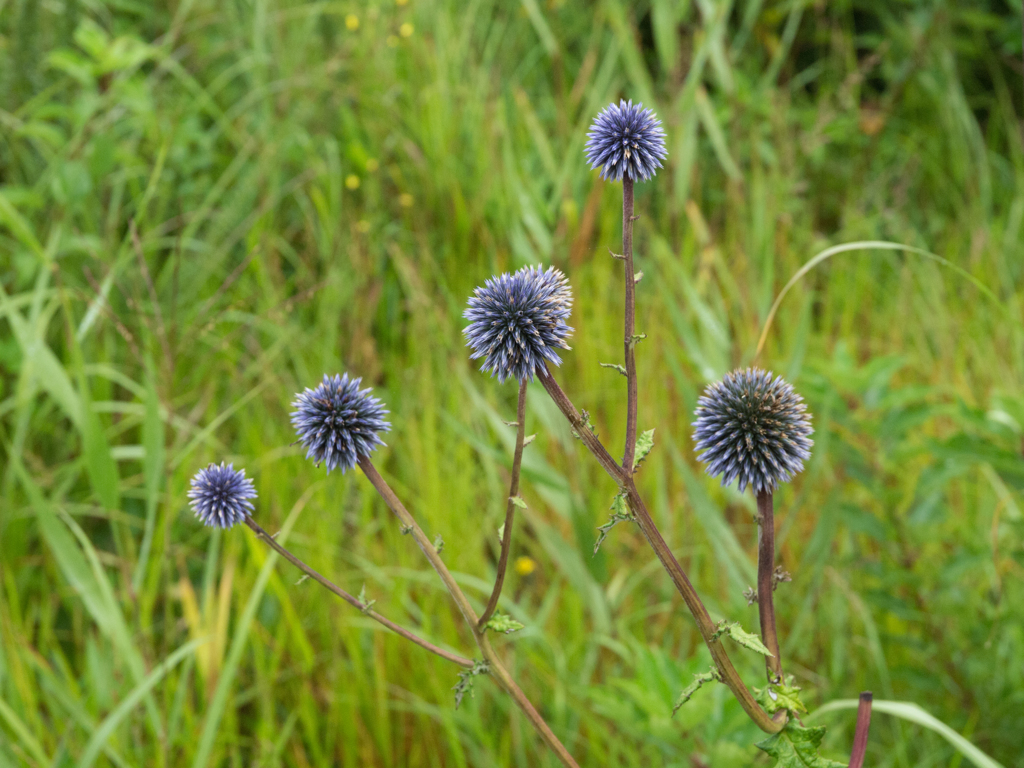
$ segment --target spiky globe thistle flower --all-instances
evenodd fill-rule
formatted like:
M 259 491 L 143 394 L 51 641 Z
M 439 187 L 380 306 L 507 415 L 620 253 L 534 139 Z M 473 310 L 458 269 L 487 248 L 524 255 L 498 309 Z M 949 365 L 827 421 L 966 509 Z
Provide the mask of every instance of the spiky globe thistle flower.
M 593 120 L 585 147 L 586 158 L 592 169 L 601 168 L 601 178 L 621 181 L 624 174 L 634 181 L 646 181 L 653 177 L 667 153 L 664 141 L 665 135 L 660 127 L 661 123 L 650 109 L 644 110 L 642 105 L 620 100 L 618 105 L 610 104 Z
M 773 491 L 779 483 L 786 482 L 803 469 L 803 462 L 810 457 L 812 426 L 803 399 L 781 378 L 756 367 L 727 374 L 722 381 L 709 385 L 698 401 L 694 434 L 699 460 L 707 464 L 706 471 L 713 476 L 721 476 L 725 486 L 737 478 L 740 492 L 749 484 L 756 492 Z
M 190 490 L 187 495 L 197 518 L 205 525 L 212 527 L 229 528 L 244 521 L 254 509 L 253 505 L 249 500 L 257 496 L 252 480 L 245 477 L 245 469 L 235 471 L 232 464 L 226 465 L 222 462 L 219 466 L 212 463 L 206 468 L 200 470 L 191 480 Z
M 292 405 L 296 409 L 291 415 L 291 421 L 298 434 L 299 441 L 307 450 L 306 458 L 313 458 L 317 465 L 326 464 L 328 473 L 339 466 L 343 472 L 354 467 L 360 458 L 367 457 L 380 445 L 384 445 L 378 434 L 390 430 L 390 424 L 384 418 L 388 413 L 379 399 L 370 395 L 371 388 L 359 389 L 361 378 L 352 379 L 346 374 L 331 377 L 325 374 L 321 383 L 314 389 L 307 389 L 296 395 Z
M 519 381 L 532 380 L 535 371 L 547 361 L 560 366 L 561 360 L 555 349 L 570 349 L 566 340 L 574 330 L 565 323 L 571 312 L 572 297 L 567 278 L 560 270 L 550 267 L 545 270 L 538 266 L 529 266 L 512 273 L 505 273 L 488 279 L 483 287 L 477 287 L 463 316 L 471 322 L 463 331 L 468 345 L 473 351 L 470 359 L 485 358 L 480 370 L 489 371 L 502 382 L 511 377 Z

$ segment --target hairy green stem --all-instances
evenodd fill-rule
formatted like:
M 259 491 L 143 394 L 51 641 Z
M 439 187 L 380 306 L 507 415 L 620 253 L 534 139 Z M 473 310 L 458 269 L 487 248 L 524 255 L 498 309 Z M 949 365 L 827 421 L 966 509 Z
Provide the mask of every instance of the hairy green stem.
M 712 656 L 722 680 L 730 689 L 750 718 L 764 731 L 770 733 L 778 732 L 785 725 L 785 713 L 778 713 L 774 719 L 759 705 L 738 674 L 719 638 L 715 638 L 716 628 L 699 596 L 651 517 L 631 477 L 626 474 L 624 469 L 616 464 L 598 438 L 588 429 L 579 427 L 583 422 L 579 413 L 546 368 L 538 372 L 538 377 L 548 393 L 605 470 L 627 494 L 627 502 L 641 530 L 696 621 L 700 633 Z
M 775 536 L 773 508 L 773 494 L 771 490 L 763 490 L 756 493 L 758 513 L 758 575 L 757 598 L 762 641 L 772 655 L 765 657 L 766 671 L 769 682 L 777 683 L 782 681 L 782 670 L 773 599 L 774 589 L 775 550 L 774 543 Z
M 370 608 L 370 606 L 336 585 L 300 559 L 279 543 L 251 518 L 247 517 L 245 521 L 259 539 L 314 580 L 364 614 L 378 622 L 392 631 L 440 657 L 464 667 L 473 668 L 474 661 L 443 649 L 418 636 L 409 630 L 396 624 Z
M 411 533 L 420 548 L 441 579 L 472 631 L 479 648 L 499 684 L 511 697 L 549 748 L 553 751 L 566 768 L 580 768 L 576 762 L 520 688 L 502 663 L 485 632 L 479 628 L 479 620 L 468 599 L 455 580 L 433 545 L 394 492 L 377 471 L 368 457 L 360 457 L 358 465 L 390 509 L 396 514 L 405 530 Z
M 634 184 L 632 179 L 623 174 L 623 254 L 625 277 L 624 355 L 627 380 L 627 425 L 624 454 L 622 466 L 627 476 L 632 476 L 637 438 L 637 402 L 638 398 L 634 335 L 635 331 L 635 292 L 636 284 L 633 259 Z
M 500 554 L 495 582 L 491 595 L 478 623 L 478 629 L 482 631 L 495 611 L 503 586 L 510 552 L 516 505 L 513 500 L 518 496 L 521 465 L 525 438 L 525 426 L 527 387 L 527 381 L 524 377 L 519 386 L 517 413 L 517 431 L 509 492 L 507 503 Z

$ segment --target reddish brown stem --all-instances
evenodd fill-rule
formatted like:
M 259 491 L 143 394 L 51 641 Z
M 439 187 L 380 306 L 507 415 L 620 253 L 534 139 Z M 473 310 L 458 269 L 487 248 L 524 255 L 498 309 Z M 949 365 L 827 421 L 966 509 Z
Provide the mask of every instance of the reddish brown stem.
M 502 542 L 495 583 L 491 595 L 478 623 L 478 629 L 483 630 L 496 609 L 504 583 L 511 546 L 512 534 L 516 506 L 513 500 L 518 496 L 521 465 L 525 438 L 525 425 L 527 386 L 527 380 L 520 381 L 517 412 L 517 431 L 511 478 L 502 538 Z
M 862 768 L 865 756 L 869 732 L 873 695 L 869 690 L 860 694 L 855 733 L 849 768 Z
M 398 625 L 371 609 L 370 605 L 361 601 L 329 580 L 297 557 L 272 537 L 257 523 L 249 516 L 245 522 L 259 539 L 314 580 L 339 597 L 368 616 L 402 637 L 439 656 L 467 668 L 474 667 L 474 661 L 443 649 L 418 636 L 412 632 Z
M 757 592 L 762 641 L 772 655 L 765 657 L 766 670 L 769 682 L 777 683 L 782 681 L 782 672 L 773 597 L 774 589 L 774 536 L 773 493 L 769 490 L 762 490 L 756 494 L 758 513 L 758 583 Z
M 545 368 L 537 372 L 540 381 L 582 441 L 616 483 L 627 492 L 627 500 L 640 528 L 689 609 L 725 683 L 730 689 L 750 718 L 765 732 L 774 733 L 784 728 L 786 715 L 781 712 L 772 717 L 758 704 L 732 664 L 719 638 L 714 637 L 717 629 L 687 575 L 658 530 L 632 480 L 610 455 L 596 435 L 586 427 L 585 421 L 559 385 Z

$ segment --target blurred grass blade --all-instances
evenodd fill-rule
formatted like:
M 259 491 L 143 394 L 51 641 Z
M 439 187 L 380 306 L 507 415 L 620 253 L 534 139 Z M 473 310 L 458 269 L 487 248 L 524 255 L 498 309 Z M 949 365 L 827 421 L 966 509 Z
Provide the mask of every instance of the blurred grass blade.
M 548 55 L 552 57 L 558 53 L 558 44 L 536 0 L 521 0 L 521 3 L 528 17 L 543 45 Z
M 48 766 L 50 762 L 38 741 L 32 735 L 30 730 L 4 700 L 0 697 L 0 718 L 6 722 L 24 748 L 36 761 L 41 768 Z
M 155 372 L 151 361 L 147 361 L 147 373 L 144 418 L 142 428 L 144 480 L 146 511 L 146 522 L 138 559 L 133 577 L 133 587 L 138 591 L 144 578 L 151 550 L 157 512 L 159 504 L 166 452 L 164 426 L 160 413 L 160 402 L 155 383 Z
M 702 86 L 697 89 L 695 101 L 699 117 L 711 143 L 716 157 L 726 174 L 734 181 L 742 181 L 743 175 L 729 150 L 726 139 L 705 88 Z
M 220 723 L 228 706 L 228 700 L 249 635 L 253 620 L 278 559 L 276 551 L 265 552 L 262 543 L 250 536 L 249 544 L 251 550 L 266 557 L 243 611 L 232 631 L 231 645 L 217 681 L 217 685 L 207 710 L 205 719 L 192 764 L 194 768 L 206 768 L 209 762 Z M 314 485 L 309 488 L 294 506 L 275 538 L 284 545 L 302 510 L 319 485 Z
M 120 509 L 119 477 L 117 464 L 112 455 L 110 445 L 99 417 L 93 409 L 87 377 L 83 372 L 79 377 L 79 393 L 82 412 L 81 430 L 83 443 L 82 450 L 88 476 L 94 492 L 106 511 L 115 511 Z
M 909 702 L 889 701 L 875 699 L 872 706 L 872 711 L 891 715 L 927 728 L 945 739 L 965 757 L 980 768 L 1005 768 L 1002 764 L 991 758 L 950 727 L 933 716 L 917 704 Z M 859 703 L 858 699 L 844 699 L 829 702 L 808 715 L 808 719 L 815 718 L 824 713 L 844 709 L 857 709 Z
M 87 745 L 78 763 L 78 768 L 91 768 L 107 740 L 113 732 L 130 713 L 135 706 L 183 659 L 200 645 L 207 642 L 210 638 L 198 638 L 187 643 L 175 651 L 149 673 L 118 705 L 101 723 Z

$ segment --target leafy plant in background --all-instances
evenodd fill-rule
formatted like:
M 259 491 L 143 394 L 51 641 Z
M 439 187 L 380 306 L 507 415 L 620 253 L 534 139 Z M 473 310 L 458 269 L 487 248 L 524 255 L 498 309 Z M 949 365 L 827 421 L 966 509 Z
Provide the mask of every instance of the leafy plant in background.
M 771 736 L 757 744 L 781 766 L 825 768 L 842 765 L 816 755 L 825 729 L 801 727 L 795 718 L 806 711 L 792 677 L 783 675 L 772 593 L 780 582 L 791 578 L 775 565 L 774 490 L 800 472 L 810 455 L 812 422 L 801 397 L 780 377 L 756 368 L 737 371 L 709 387 L 698 403 L 695 442 L 709 473 L 755 491 L 758 511 L 758 589 L 747 598 L 759 606 L 760 638 L 730 620 L 714 622 L 675 555 L 657 527 L 635 485 L 634 476 L 654 446 L 654 429 L 638 434 L 638 390 L 635 350 L 646 335 L 636 332 L 636 286 L 644 274 L 635 270 L 633 249 L 634 183 L 652 179 L 666 154 L 663 131 L 652 110 L 622 100 L 599 113 L 591 128 L 585 154 L 593 169 L 623 185 L 622 253 L 611 255 L 623 263 L 625 291 L 624 365 L 602 363 L 627 379 L 627 425 L 623 458 L 616 462 L 602 442 L 584 410 L 579 412 L 547 367 L 562 364 L 557 349 L 568 350 L 572 296 L 566 276 L 555 268 L 528 267 L 488 279 L 469 299 L 464 333 L 473 359 L 484 359 L 481 368 L 502 383 L 513 378 L 519 386 L 516 420 L 507 423 L 517 431 L 496 579 L 488 602 L 479 616 L 441 557 L 441 539 L 432 541 L 374 466 L 370 456 L 383 442 L 379 435 L 390 429 L 382 402 L 347 374 L 323 377 L 322 383 L 295 396 L 291 420 L 309 460 L 343 472 L 358 467 L 397 517 L 403 534 L 410 535 L 444 584 L 471 631 L 481 658 L 471 659 L 442 648 L 377 613 L 363 594 L 358 599 L 308 566 L 263 529 L 252 517 L 254 489 L 242 470 L 212 464 L 195 475 L 189 495 L 196 516 L 207 526 L 226 528 L 244 522 L 258 538 L 327 589 L 374 620 L 430 652 L 464 668 L 454 689 L 458 708 L 479 674 L 493 676 L 565 766 L 577 768 L 577 763 L 515 681 L 490 642 L 488 632 L 511 633 L 523 625 L 496 612 L 507 569 L 517 508 L 527 507 L 519 489 L 525 434 L 527 384 L 537 378 L 580 440 L 619 487 L 610 522 L 600 528 L 595 554 L 614 524 L 635 521 L 694 618 L 715 665 L 679 694 L 675 712 L 705 683 L 716 681 L 726 684 L 752 721 Z M 755 696 L 741 679 L 725 648 L 725 638 L 764 656 L 768 683 Z M 870 694 L 863 695 L 851 767 L 863 763 L 870 714 Z
M 481 391 L 456 360 L 460 302 L 485 275 L 551 258 L 573 276 L 578 351 L 562 370 L 604 434 L 617 419 L 607 393 L 618 378 L 580 360 L 609 360 L 608 270 L 586 255 L 611 239 L 610 185 L 596 185 L 577 158 L 585 127 L 611 90 L 641 94 L 671 126 L 671 171 L 643 190 L 643 268 L 642 412 L 658 413 L 658 444 L 636 482 L 714 616 L 739 617 L 755 571 L 727 521 L 747 532 L 752 496 L 705 488 L 680 449 L 701 384 L 744 362 L 781 277 L 804 286 L 778 317 L 768 347 L 773 368 L 798 384 L 815 411 L 815 459 L 800 487 L 786 492 L 778 544 L 799 571 L 800 591 L 779 588 L 784 661 L 823 700 L 866 686 L 921 702 L 1009 765 L 1018 765 L 1022 643 L 1020 342 L 1022 167 L 1019 139 L 1019 8 L 926 1 L 816 4 L 606 3 L 442 3 L 352 3 L 272 2 L 94 3 L 14 1 L 0 4 L 0 494 L 0 765 L 240 765 L 536 765 L 548 757 L 503 696 L 453 711 L 449 663 L 391 641 L 370 618 L 296 588 L 255 537 L 198 531 L 178 514 L 197 450 L 248 465 L 260 486 L 259 520 L 324 573 L 406 585 L 372 607 L 420 623 L 424 636 L 455 638 L 459 612 L 407 568 L 413 555 L 356 476 L 319 478 L 279 448 L 292 440 L 278 393 L 300 391 L 341 358 L 387 389 L 401 445 L 385 459 L 403 498 L 414 492 L 425 528 L 461 534 L 444 556 L 465 590 L 487 599 L 498 540 L 484 500 L 501 498 L 514 440 L 492 403 L 516 410 L 511 387 Z M 574 455 L 572 438 L 546 397 L 529 414 L 546 428 L 527 454 L 513 553 L 536 557 L 534 574 L 506 587 L 503 607 L 527 625 L 507 659 L 559 735 L 585 765 L 751 765 L 755 729 L 723 686 L 711 686 L 669 720 L 678 689 L 709 664 L 691 623 L 676 616 L 670 580 L 652 577 L 640 536 L 616 537 L 591 561 L 593 512 L 605 508 L 613 485 Z M 874 763 L 892 768 L 953 764 L 954 748 L 978 766 L 983 758 L 918 710 L 876 701 L 886 731 L 872 734 Z M 942 279 L 941 262 L 878 252 L 877 238 L 927 245 L 990 286 L 1006 309 L 994 314 L 968 285 Z M 734 661 L 749 681 L 762 657 L 740 652 Z M 823 743 L 840 752 L 853 727 Z M 288 536 L 301 513 L 305 538 Z

